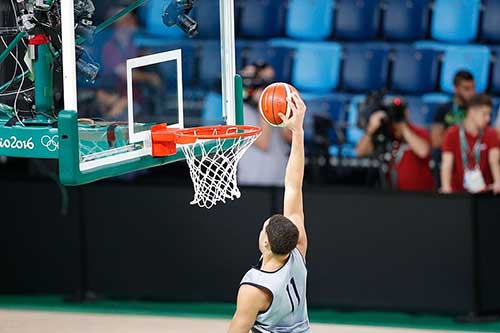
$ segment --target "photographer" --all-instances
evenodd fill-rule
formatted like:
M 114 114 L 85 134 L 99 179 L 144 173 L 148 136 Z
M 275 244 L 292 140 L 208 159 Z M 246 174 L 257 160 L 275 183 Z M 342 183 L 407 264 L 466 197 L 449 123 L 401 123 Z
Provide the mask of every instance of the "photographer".
M 389 171 L 387 175 L 394 189 L 405 191 L 434 191 L 434 181 L 429 167 L 431 147 L 429 133 L 424 129 L 410 124 L 408 120 L 408 111 L 406 103 L 399 98 L 394 98 L 390 104 L 372 113 L 369 119 L 365 134 L 356 147 L 356 152 L 359 157 L 373 155 L 377 157 L 390 155 L 390 158 L 383 158 L 388 164 Z
M 261 117 L 258 107 L 259 100 L 262 93 L 266 86 L 272 83 L 275 77 L 275 71 L 270 65 L 264 62 L 257 62 L 243 68 L 240 73 L 244 79 L 245 97 L 244 110 L 245 124 L 262 127 L 262 134 L 242 158 L 238 165 L 239 177 L 238 183 L 246 185 L 269 186 L 283 186 L 291 139 L 291 132 L 284 128 L 273 128 Z
M 442 193 L 463 192 L 477 193 L 492 190 L 495 194 L 500 194 L 500 143 L 496 131 L 489 125 L 492 109 L 492 102 L 490 97 L 484 93 L 471 98 L 468 103 L 465 120 L 460 124 L 449 128 L 446 133 L 443 143 L 442 165 L 441 169 Z

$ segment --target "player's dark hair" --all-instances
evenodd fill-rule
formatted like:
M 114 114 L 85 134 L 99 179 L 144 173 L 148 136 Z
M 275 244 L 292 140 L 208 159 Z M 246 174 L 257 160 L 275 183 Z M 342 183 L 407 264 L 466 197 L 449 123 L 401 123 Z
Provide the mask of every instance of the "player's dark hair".
M 492 108 L 493 102 L 492 104 L 492 100 L 490 96 L 484 93 L 483 93 L 472 96 L 466 104 L 468 110 L 475 107 L 481 107 L 486 106 Z
M 468 71 L 464 70 L 460 70 L 455 74 L 453 82 L 455 87 L 456 86 L 460 85 L 463 82 L 467 82 L 474 81 L 474 76 Z
M 299 237 L 299 231 L 295 224 L 283 215 L 273 215 L 270 219 L 268 224 L 266 228 L 266 231 L 270 245 L 271 250 L 274 254 L 279 255 L 286 255 L 290 253 L 294 248 L 296 248 Z

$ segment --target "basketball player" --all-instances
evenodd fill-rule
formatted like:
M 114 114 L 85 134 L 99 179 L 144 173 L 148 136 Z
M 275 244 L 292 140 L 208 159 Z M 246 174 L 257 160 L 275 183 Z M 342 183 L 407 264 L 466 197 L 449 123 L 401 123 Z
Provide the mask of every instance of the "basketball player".
M 292 109 L 294 115 L 288 119 L 280 113 L 285 127 L 292 131 L 292 146 L 285 177 L 284 215 L 274 215 L 265 222 L 259 236 L 259 246 L 262 256 L 258 266 L 248 271 L 241 281 L 237 299 L 237 309 L 229 328 L 229 333 L 292 333 L 310 333 L 306 299 L 306 288 L 307 272 L 304 259 L 307 251 L 307 240 L 304 222 L 302 187 L 304 171 L 304 144 L 303 123 L 306 106 L 298 94 L 294 93 L 288 98 L 288 102 Z

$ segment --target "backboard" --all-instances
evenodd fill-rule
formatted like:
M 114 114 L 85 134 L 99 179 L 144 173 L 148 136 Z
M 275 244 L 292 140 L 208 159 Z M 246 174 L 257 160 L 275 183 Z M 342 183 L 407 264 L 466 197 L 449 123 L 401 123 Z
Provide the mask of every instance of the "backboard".
M 107 1 L 65 0 L 61 2 L 63 53 L 64 101 L 65 112 L 60 119 L 66 131 L 71 131 L 71 124 L 63 124 L 66 120 L 78 118 L 78 172 L 85 174 L 99 173 L 101 178 L 166 163 L 151 160 L 151 126 L 162 123 L 179 128 L 218 124 L 235 124 L 235 80 L 234 5 L 232 0 L 205 0 L 201 1 L 181 0 L 139 0 L 128 6 L 110 6 Z M 219 114 L 207 116 L 204 111 L 206 100 L 213 100 L 214 95 L 219 97 L 222 108 Z M 75 138 L 62 131 L 61 137 L 74 142 Z M 84 183 L 88 181 L 69 179 L 65 183 Z M 64 149 L 65 144 L 61 141 L 61 154 L 69 154 Z M 70 160 L 62 165 L 74 165 Z M 197 24 L 197 35 L 192 30 Z M 90 182 L 97 177 L 88 176 Z

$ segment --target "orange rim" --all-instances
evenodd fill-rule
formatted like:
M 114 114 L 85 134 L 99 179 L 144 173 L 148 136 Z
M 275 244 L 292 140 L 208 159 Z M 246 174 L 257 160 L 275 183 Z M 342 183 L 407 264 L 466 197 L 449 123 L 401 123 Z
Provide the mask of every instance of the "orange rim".
M 178 138 L 178 143 L 192 143 L 197 140 L 225 139 L 233 139 L 258 135 L 262 132 L 261 128 L 255 126 L 243 125 L 220 125 L 216 126 L 207 126 L 182 129 L 175 132 Z

